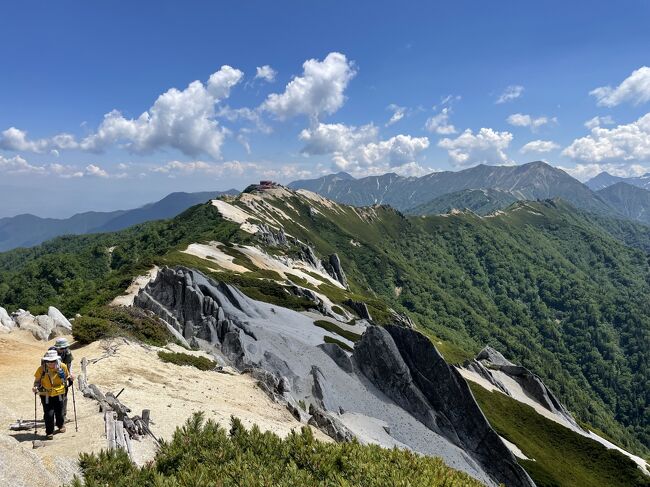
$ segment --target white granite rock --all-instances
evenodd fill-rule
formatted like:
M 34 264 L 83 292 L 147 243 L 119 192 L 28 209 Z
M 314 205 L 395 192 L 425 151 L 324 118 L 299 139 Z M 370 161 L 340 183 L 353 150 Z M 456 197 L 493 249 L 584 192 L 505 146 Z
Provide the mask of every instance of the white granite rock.
M 0 307 L 0 324 L 4 327 L 9 330 L 13 329 L 15 327 L 15 323 L 14 321 L 3 307 Z
M 72 326 L 68 319 L 56 308 L 51 305 L 48 309 L 48 316 L 54 320 L 56 325 L 57 326 L 65 328 L 70 331 L 72 330 Z

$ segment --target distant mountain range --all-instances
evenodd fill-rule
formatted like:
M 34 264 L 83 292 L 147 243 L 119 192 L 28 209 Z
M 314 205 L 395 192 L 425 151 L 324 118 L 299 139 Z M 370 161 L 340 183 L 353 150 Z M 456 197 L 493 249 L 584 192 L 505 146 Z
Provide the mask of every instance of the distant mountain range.
M 625 177 L 614 176 L 606 172 L 602 172 L 584 184 L 594 191 L 597 191 L 613 185 L 617 183 L 622 182 L 648 190 L 650 190 L 650 173 L 647 173 L 642 176 L 623 178 Z
M 161 200 L 136 209 L 107 212 L 87 212 L 76 214 L 66 219 L 43 218 L 29 214 L 18 215 L 13 217 L 0 218 L 0 252 L 19 247 L 31 247 L 57 236 L 72 234 L 83 234 L 116 231 L 143 222 L 174 217 L 188 208 L 225 194 L 235 195 L 239 192 L 233 189 L 225 192 L 201 192 L 191 193 L 179 192 L 171 193 Z
M 627 218 L 638 221 L 643 223 L 650 224 L 650 191 L 624 182 L 618 182 L 598 191 L 597 194 L 614 209 Z
M 328 175 L 317 179 L 296 181 L 288 185 L 294 189 L 307 189 L 339 202 L 359 206 L 378 204 L 387 204 L 405 213 L 417 215 L 444 214 L 456 209 L 463 210 L 468 209 L 480 215 L 484 215 L 507 207 L 517 200 L 538 200 L 560 198 L 583 210 L 600 215 L 635 221 L 650 225 L 650 175 L 633 178 L 620 178 L 604 172 L 584 184 L 559 169 L 542 162 L 538 161 L 518 166 L 491 166 L 481 165 L 457 172 L 448 171 L 429 174 L 421 177 L 402 177 L 394 173 L 357 179 L 346 173 Z
M 612 210 L 598 195 L 586 186 L 563 171 L 540 161 L 516 166 L 496 166 L 480 165 L 457 172 L 447 171 L 434 173 L 419 177 L 403 177 L 393 173 L 356 179 L 345 173 L 334 174 L 315 179 L 292 182 L 289 186 L 295 189 L 306 189 L 343 203 L 358 206 L 377 204 L 388 204 L 401 211 L 408 211 L 443 195 L 470 189 L 490 189 L 507 192 L 519 200 L 531 200 L 555 198 L 562 198 L 579 208 L 602 214 L 611 214 Z

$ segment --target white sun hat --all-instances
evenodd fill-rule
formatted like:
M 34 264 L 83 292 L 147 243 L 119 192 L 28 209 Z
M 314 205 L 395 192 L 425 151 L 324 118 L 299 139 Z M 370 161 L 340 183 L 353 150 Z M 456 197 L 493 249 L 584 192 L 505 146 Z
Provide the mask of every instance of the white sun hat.
M 57 350 L 48 350 L 44 356 L 42 361 L 56 361 L 60 360 L 60 358 L 56 351 Z

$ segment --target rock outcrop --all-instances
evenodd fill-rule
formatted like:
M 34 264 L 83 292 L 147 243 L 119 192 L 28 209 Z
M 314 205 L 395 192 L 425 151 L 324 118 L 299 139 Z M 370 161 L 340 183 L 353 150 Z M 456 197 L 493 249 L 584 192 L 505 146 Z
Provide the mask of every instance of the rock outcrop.
M 48 311 L 48 315 L 40 315 L 34 316 L 30 312 L 20 309 L 13 313 L 10 317 L 5 309 L 0 307 L 0 331 L 8 332 L 16 328 L 19 328 L 31 332 L 34 337 L 39 340 L 47 341 L 55 337 L 70 334 L 72 329 L 71 324 L 57 308 L 50 307 Z
M 367 307 L 366 303 L 349 299 L 343 303 L 352 309 L 360 318 L 365 320 L 372 321 L 372 318 Z
M 332 278 L 339 282 L 344 288 L 348 289 L 349 287 L 346 276 L 344 272 L 338 255 L 335 253 L 330 255 L 328 259 L 322 261 L 322 266 Z
M 313 313 L 302 313 L 251 299 L 230 285 L 213 281 L 197 271 L 179 267 L 161 269 L 156 279 L 141 290 L 135 300 L 135 305 L 151 310 L 165 321 L 177 336 L 227 360 L 241 371 L 249 371 L 270 396 L 287 407 L 295 417 L 317 426 L 338 440 L 345 441 L 355 437 L 360 441 L 412 449 L 418 453 L 442 457 L 448 465 L 466 472 L 490 486 L 503 482 L 510 486 L 529 486 L 533 484 L 486 422 L 462 378 L 444 362 L 426 338 L 405 327 L 393 326 L 386 329 L 370 326 L 352 355 L 335 343 L 324 343 L 328 336 L 353 348 L 355 344 L 335 333 L 314 325 Z
M 8 332 L 12 330 L 16 325 L 14 321 L 3 307 L 0 307 L 0 332 Z
M 380 390 L 429 427 L 448 438 L 475 459 L 496 480 L 510 486 L 521 485 L 534 485 L 531 479 L 517 463 L 515 458 L 490 426 L 476 402 L 466 382 L 454 367 L 447 364 L 428 338 L 415 331 L 398 326 L 370 327 L 355 348 L 354 361 L 361 370 Z
M 263 223 L 258 225 L 258 230 L 256 236 L 265 244 L 270 246 L 279 247 L 288 245 L 288 241 L 286 236 L 282 227 L 277 231 L 275 231 L 266 224 Z
M 553 393 L 544 383 L 540 377 L 533 373 L 528 369 L 522 366 L 514 364 L 506 359 L 501 353 L 488 346 L 479 352 L 475 360 L 484 366 L 484 372 L 488 372 L 494 370 L 502 372 L 517 382 L 525 392 L 549 411 L 562 417 L 572 426 L 577 429 L 582 429 L 577 423 L 572 415 Z M 489 380 L 500 389 L 510 395 L 510 393 L 500 380 L 490 373 L 491 378 Z M 482 376 L 486 378 L 483 372 Z

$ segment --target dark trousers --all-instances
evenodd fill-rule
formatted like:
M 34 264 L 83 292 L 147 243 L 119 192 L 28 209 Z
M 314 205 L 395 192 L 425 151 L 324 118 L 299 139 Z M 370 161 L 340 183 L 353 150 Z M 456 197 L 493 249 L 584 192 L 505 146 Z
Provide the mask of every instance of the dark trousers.
M 44 412 L 44 419 L 46 427 L 46 435 L 53 434 L 54 432 L 55 422 L 58 429 L 64 426 L 63 402 L 64 396 L 62 395 L 50 397 L 41 396 L 41 400 Z
M 64 395 L 63 396 L 62 413 L 65 421 L 67 417 L 67 412 L 68 392 L 68 388 L 66 388 L 66 391 Z

